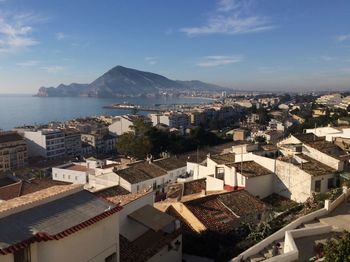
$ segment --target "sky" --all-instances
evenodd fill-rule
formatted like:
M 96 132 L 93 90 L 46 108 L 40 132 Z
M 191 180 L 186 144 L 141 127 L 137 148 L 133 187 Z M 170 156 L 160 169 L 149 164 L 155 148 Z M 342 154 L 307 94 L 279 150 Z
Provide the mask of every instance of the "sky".
M 350 0 L 175 0 L 73 0 L 0 0 L 0 93 L 34 93 L 42 86 L 56 86 L 61 83 L 89 83 L 116 65 L 120 65 L 161 74 L 171 79 L 186 80 L 200 80 L 242 90 L 277 90 L 281 91 L 302 90 L 350 90 Z

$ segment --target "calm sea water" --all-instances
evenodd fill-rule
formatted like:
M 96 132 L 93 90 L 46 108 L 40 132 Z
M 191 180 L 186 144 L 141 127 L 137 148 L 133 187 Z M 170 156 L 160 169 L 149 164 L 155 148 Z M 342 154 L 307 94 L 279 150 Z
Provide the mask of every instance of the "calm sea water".
M 207 103 L 209 100 L 198 98 L 147 98 L 109 99 L 93 98 L 73 97 L 65 98 L 53 97 L 47 98 L 35 97 L 28 95 L 0 95 L 0 129 L 7 130 L 20 125 L 43 124 L 52 121 L 63 121 L 78 117 L 101 115 L 120 115 L 129 113 L 131 111 L 123 110 L 106 109 L 102 107 L 108 105 L 115 103 L 121 103 L 126 102 L 135 104 L 151 106 L 155 104 L 188 104 Z

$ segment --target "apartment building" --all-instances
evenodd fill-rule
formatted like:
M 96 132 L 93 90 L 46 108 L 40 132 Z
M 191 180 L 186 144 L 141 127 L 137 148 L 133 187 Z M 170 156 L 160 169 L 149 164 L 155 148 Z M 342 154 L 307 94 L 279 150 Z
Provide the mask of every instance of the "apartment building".
M 20 129 L 19 132 L 24 138 L 27 144 L 28 148 L 28 153 L 29 157 L 34 157 L 39 156 L 49 160 L 64 158 L 66 153 L 65 144 L 65 135 L 61 130 L 57 129 Z
M 87 144 L 91 146 L 93 154 L 99 155 L 102 154 L 106 154 L 111 153 L 116 151 L 116 136 L 108 133 L 98 133 L 92 132 L 94 133 L 87 133 L 81 134 L 81 138 L 82 142 Z
M 63 134 L 64 132 L 65 142 L 65 155 L 69 158 L 73 158 L 80 157 L 82 154 L 82 148 L 81 133 L 76 129 L 68 128 L 66 129 L 62 129 Z
M 149 115 L 151 119 L 153 126 L 155 126 L 158 124 L 164 124 L 172 128 L 182 129 L 188 127 L 190 123 L 190 118 L 187 114 L 179 112 L 165 112 L 167 113 L 159 114 L 151 114 Z
M 23 167 L 26 165 L 28 156 L 27 155 L 27 146 L 24 140 L 18 133 L 14 132 L 0 132 L 0 173 L 6 171 L 18 169 Z

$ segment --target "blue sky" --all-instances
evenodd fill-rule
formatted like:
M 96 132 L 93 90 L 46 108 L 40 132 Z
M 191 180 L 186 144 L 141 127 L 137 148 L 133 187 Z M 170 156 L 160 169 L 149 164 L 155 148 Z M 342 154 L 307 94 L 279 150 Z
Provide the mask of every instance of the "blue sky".
M 188 80 L 196 79 L 238 89 L 261 90 L 323 90 L 350 89 L 350 1 L 346 0 L 202 0 L 105 0 L 101 1 L 85 0 L 0 0 L 0 93 L 35 93 L 40 86 L 55 86 L 61 83 L 67 84 L 72 82 L 89 83 L 113 66 L 120 65 L 162 74 L 172 79 Z

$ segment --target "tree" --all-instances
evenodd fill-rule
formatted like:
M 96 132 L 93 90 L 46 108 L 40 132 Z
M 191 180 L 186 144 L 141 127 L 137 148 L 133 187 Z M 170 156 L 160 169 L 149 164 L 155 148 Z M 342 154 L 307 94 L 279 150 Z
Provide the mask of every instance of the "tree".
M 342 236 L 340 238 L 327 240 L 327 241 L 324 247 L 325 262 L 350 262 L 350 233 L 348 232 L 344 232 Z

